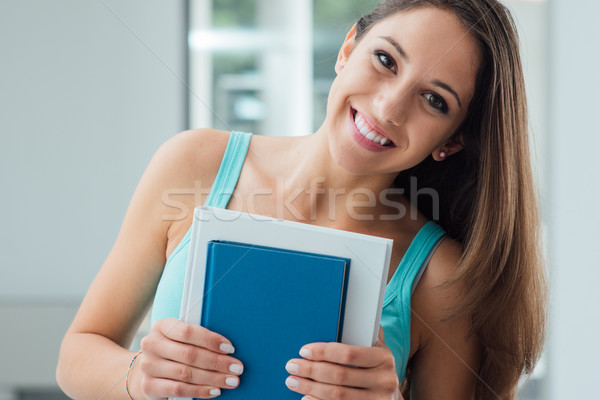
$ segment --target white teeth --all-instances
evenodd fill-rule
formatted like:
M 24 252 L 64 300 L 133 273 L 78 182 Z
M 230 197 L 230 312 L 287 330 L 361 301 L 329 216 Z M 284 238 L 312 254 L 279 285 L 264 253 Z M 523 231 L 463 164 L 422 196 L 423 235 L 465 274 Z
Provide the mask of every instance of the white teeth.
M 375 143 L 382 145 L 386 145 L 390 143 L 390 140 L 380 135 L 375 132 L 368 129 L 368 126 L 362 117 L 357 113 L 355 115 L 355 124 L 361 134 L 367 138 Z

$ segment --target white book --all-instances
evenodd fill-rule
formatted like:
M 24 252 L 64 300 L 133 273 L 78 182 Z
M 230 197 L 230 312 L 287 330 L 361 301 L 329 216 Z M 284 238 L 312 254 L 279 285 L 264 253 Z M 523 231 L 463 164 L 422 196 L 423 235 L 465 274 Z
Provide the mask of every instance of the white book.
M 350 271 L 346 296 L 342 338 L 342 343 L 360 346 L 374 346 L 378 337 L 379 326 L 392 249 L 393 240 L 379 237 L 257 215 L 206 206 L 201 206 L 194 209 L 189 255 L 180 313 L 180 319 L 187 323 L 200 324 L 205 282 L 205 267 L 208 241 L 221 240 L 350 258 Z
M 200 325 L 205 285 L 205 272 L 208 242 L 215 240 L 228 241 L 348 258 L 350 259 L 350 269 L 346 294 L 342 336 L 341 343 L 366 347 L 374 346 L 377 340 L 384 296 L 392 250 L 393 240 L 379 237 L 257 215 L 206 206 L 195 207 L 191 233 L 190 246 L 180 314 L 180 321 Z M 171 398 L 169 400 L 186 400 Z

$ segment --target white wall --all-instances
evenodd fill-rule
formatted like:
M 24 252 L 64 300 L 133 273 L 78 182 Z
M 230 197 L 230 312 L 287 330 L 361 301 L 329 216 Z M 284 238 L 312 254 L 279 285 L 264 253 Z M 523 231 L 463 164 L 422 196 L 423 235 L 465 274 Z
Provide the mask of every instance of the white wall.
M 545 200 L 546 217 L 549 222 L 552 289 L 552 308 L 550 338 L 548 345 L 549 367 L 549 399 L 587 399 L 598 398 L 598 380 L 600 353 L 599 337 L 600 327 L 600 263 L 598 253 L 600 246 L 600 162 L 600 95 L 600 32 L 599 28 L 600 2 L 593 0 L 552 0 L 550 4 L 550 40 L 551 45 L 550 78 L 547 83 L 551 97 L 549 132 L 551 139 L 546 150 L 548 154 L 547 189 Z
M 161 143 L 186 127 L 185 86 L 180 79 L 185 79 L 185 1 L 111 0 L 0 1 L 0 208 L 3 212 L 0 222 L 0 396 L 16 385 L 53 385 L 55 365 L 59 342 L 88 286 L 110 250 L 135 187 L 152 155 Z

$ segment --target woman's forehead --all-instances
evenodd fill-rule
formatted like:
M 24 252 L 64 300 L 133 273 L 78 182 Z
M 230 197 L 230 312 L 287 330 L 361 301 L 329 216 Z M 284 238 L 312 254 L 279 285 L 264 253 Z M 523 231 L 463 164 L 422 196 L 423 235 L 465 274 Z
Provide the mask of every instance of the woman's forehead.
M 390 44 L 394 41 L 404 52 L 409 65 L 418 69 L 435 79 L 446 80 L 451 80 L 464 91 L 471 92 L 474 86 L 480 58 L 478 45 L 473 37 L 458 18 L 451 11 L 429 7 L 420 7 L 412 10 L 398 12 L 374 24 L 361 40 L 373 44 L 381 42 Z

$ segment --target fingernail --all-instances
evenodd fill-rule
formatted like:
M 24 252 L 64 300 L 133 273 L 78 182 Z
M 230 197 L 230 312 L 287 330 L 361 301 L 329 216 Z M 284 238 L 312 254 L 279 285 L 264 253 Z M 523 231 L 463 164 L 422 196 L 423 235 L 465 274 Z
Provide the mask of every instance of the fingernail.
M 239 364 L 231 364 L 229 367 L 229 371 L 236 374 L 241 374 L 243 371 L 243 365 Z
M 226 353 L 234 353 L 234 348 L 231 344 L 223 343 L 219 345 L 219 347 L 221 351 L 225 352 Z
M 295 388 L 297 387 L 299 383 L 298 380 L 291 377 L 288 377 L 285 382 L 287 386 L 291 388 Z
M 305 348 L 302 348 L 299 353 L 303 358 L 308 358 L 312 357 L 312 353 L 309 349 Z
M 221 393 L 220 389 L 216 388 L 212 388 L 214 389 L 211 389 L 209 393 L 210 393 L 211 396 L 217 396 L 221 394 Z
M 239 383 L 239 379 L 236 377 L 230 377 L 226 378 L 226 384 L 231 387 L 236 387 Z
M 290 373 L 294 374 L 298 372 L 299 371 L 299 367 L 297 364 L 293 363 L 287 363 L 285 369 Z

